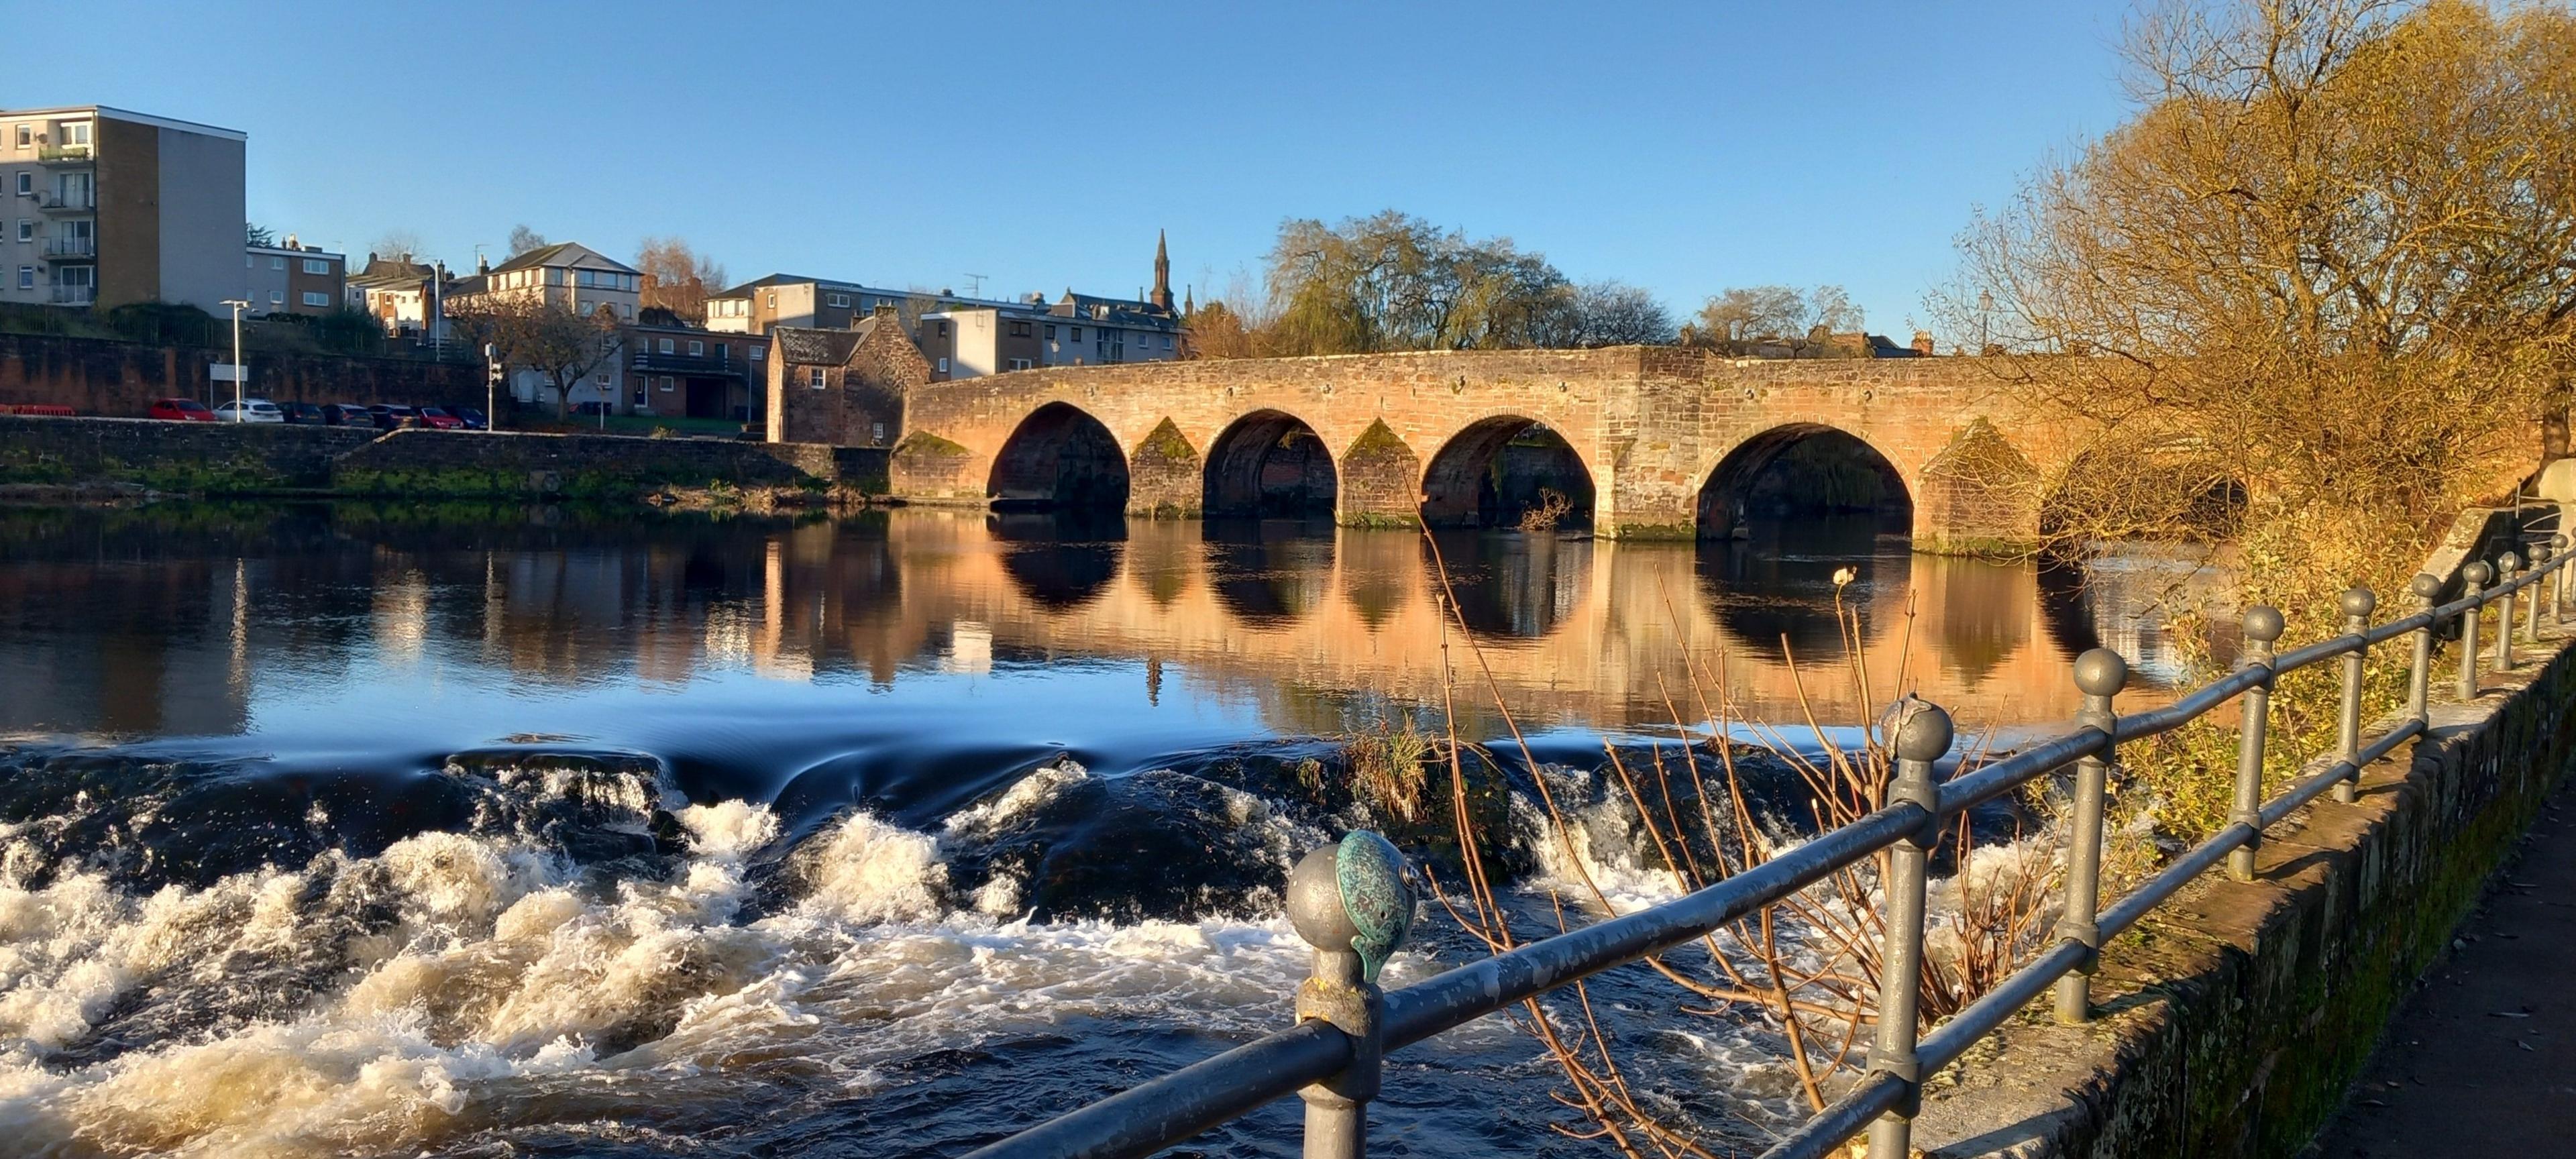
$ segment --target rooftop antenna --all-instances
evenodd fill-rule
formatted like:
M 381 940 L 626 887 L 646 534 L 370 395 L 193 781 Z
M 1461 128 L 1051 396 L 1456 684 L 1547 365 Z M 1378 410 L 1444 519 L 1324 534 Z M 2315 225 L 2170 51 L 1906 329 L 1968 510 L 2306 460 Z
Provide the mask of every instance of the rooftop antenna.
M 970 280 L 970 288 L 968 292 L 968 297 L 980 298 L 980 283 L 987 275 L 975 273 L 966 273 L 962 275 Z

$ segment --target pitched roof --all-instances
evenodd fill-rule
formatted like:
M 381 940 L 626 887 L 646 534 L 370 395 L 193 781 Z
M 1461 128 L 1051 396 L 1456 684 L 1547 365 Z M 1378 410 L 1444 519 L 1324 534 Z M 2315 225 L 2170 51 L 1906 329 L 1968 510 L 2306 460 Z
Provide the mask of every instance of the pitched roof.
M 606 268 L 625 273 L 641 272 L 576 242 L 563 242 L 543 246 L 512 257 L 494 268 L 492 272 L 497 273 L 530 268 L 584 266 L 591 268 Z
M 431 266 L 425 263 L 410 262 L 370 255 L 373 259 L 365 268 L 348 276 L 347 283 L 352 286 L 384 286 L 419 283 L 430 277 L 433 271 Z
M 856 330 L 831 330 L 790 327 L 776 327 L 771 330 L 779 346 L 781 360 L 788 364 L 837 366 L 846 364 L 862 339 L 871 331 L 875 318 L 869 318 Z

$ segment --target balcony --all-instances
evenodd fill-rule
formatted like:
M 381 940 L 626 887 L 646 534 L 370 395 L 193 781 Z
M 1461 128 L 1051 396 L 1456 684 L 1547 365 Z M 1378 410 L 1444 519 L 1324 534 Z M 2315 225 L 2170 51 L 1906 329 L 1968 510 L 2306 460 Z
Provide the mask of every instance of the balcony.
M 95 237 L 77 237 L 73 238 L 51 238 L 46 240 L 43 247 L 43 257 L 49 261 L 82 261 L 95 260 L 97 253 L 97 243 Z
M 96 295 L 94 286 L 78 285 L 56 285 L 51 288 L 49 301 L 54 305 L 77 306 L 89 306 L 94 304 Z
M 40 145 L 37 158 L 39 164 L 50 166 L 85 165 L 95 161 L 94 146 L 88 144 Z
M 94 192 L 86 192 L 67 194 L 60 191 L 45 191 L 37 194 L 38 208 L 48 214 L 93 213 L 97 207 Z
M 634 371 L 683 375 L 745 377 L 745 363 L 711 357 L 661 353 L 640 350 L 633 353 L 629 365 Z

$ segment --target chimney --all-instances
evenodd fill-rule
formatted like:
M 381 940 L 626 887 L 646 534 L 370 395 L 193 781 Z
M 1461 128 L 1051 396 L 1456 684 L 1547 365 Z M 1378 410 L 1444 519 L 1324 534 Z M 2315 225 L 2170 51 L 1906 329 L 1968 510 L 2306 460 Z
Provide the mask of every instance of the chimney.
M 1935 352 L 1935 345 L 1934 336 L 1928 331 L 1919 329 L 1914 332 L 1911 345 L 1912 349 L 1922 356 L 1931 357 Z
M 487 256 L 478 252 L 477 275 L 487 275 L 490 271 L 490 264 Z

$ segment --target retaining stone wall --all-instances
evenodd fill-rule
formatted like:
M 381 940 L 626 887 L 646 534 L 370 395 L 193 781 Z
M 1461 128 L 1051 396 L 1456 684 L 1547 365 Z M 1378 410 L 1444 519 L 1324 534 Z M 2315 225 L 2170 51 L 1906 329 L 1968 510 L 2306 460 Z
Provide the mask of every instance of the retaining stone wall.
M 466 496 L 541 495 L 604 499 L 629 498 L 654 486 L 787 486 L 811 479 L 847 481 L 882 492 L 886 450 L 683 438 L 658 439 L 609 435 L 506 433 L 487 435 L 419 430 L 397 431 L 340 458 L 332 470 L 333 489 L 349 494 Z
M 85 415 L 141 418 L 153 401 L 165 397 L 208 398 L 210 365 L 230 362 L 230 349 L 169 346 L 53 335 L 0 334 L 0 404 L 65 404 Z M 263 353 L 246 351 L 252 395 L 282 401 L 484 406 L 485 392 L 481 365 L 315 354 Z M 229 382 L 216 385 L 216 396 L 230 397 Z
M 2114 1013 L 2087 1027 L 2050 1024 L 2044 998 L 1931 1085 L 1916 1144 L 1933 1156 L 2287 1156 L 2297 1153 L 2334 1112 L 2397 1007 L 2435 962 L 2551 793 L 2576 763 L 2576 663 L 2565 649 L 2525 657 L 2513 677 L 2490 677 L 2487 693 L 2471 705 L 2434 705 L 2432 736 L 2365 771 L 2358 804 L 2319 802 L 2265 838 L 2254 883 L 2209 879 L 2184 891 L 2105 949 L 2094 1000 Z
M 87 483 L 130 483 L 170 492 L 238 492 L 327 487 L 334 458 L 376 439 L 376 430 L 310 425 L 229 424 L 122 419 L 0 416 L 0 483 L 66 484 Z

